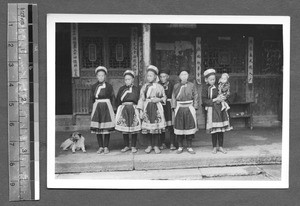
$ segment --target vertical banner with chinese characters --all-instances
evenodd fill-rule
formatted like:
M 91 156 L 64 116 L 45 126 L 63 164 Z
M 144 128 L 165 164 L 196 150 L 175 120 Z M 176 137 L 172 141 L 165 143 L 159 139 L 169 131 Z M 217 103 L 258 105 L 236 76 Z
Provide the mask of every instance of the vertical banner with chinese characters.
M 143 43 L 142 47 L 143 51 L 143 81 L 145 80 L 144 78 L 145 76 L 147 67 L 151 64 L 151 25 L 149 24 L 143 24 L 142 27 L 142 39 Z
M 138 34 L 137 27 L 132 27 L 131 30 L 131 67 L 135 74 L 136 75 L 138 75 Z
M 78 24 L 76 23 L 72 23 L 71 26 L 71 53 L 72 71 L 72 77 L 77 78 L 75 77 L 80 77 L 79 68 L 79 59 L 78 42 Z
M 143 42 L 142 37 L 139 37 L 138 40 L 138 60 L 139 62 L 138 71 L 139 85 L 141 86 L 143 83 Z
M 254 38 L 252 37 L 248 37 L 248 83 L 251 84 L 253 83 L 253 54 L 254 48 L 253 50 L 254 42 Z
M 201 54 L 202 56 L 201 51 L 201 37 L 196 37 L 196 80 L 198 84 L 201 84 L 201 63 L 202 59 Z

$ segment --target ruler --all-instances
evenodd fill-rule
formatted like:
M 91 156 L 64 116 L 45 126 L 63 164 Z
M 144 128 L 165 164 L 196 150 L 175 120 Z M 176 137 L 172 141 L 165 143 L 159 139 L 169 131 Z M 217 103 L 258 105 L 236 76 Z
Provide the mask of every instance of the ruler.
M 37 4 L 20 3 L 20 4 L 13 3 L 8 5 L 7 44 L 7 59 L 8 81 L 8 142 L 9 152 L 8 156 L 9 172 L 9 201 L 34 200 L 39 200 L 39 108 L 39 100 L 38 90 L 39 86 L 38 79 L 38 37 Z

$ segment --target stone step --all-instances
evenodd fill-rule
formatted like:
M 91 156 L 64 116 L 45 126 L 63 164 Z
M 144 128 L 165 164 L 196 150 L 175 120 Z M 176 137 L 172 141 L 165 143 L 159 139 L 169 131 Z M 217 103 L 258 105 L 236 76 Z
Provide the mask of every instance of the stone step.
M 136 155 L 129 152 L 124 154 L 119 151 L 112 151 L 108 154 L 98 154 L 90 152 L 84 153 L 79 151 L 73 155 L 69 152 L 64 155 L 60 155 L 55 159 L 56 163 L 55 171 L 57 174 L 66 173 L 98 172 L 115 171 L 126 171 L 134 170 L 138 171 L 147 170 L 163 170 L 176 169 L 199 168 L 215 167 L 236 166 L 272 164 L 281 164 L 281 154 L 276 152 L 266 152 L 260 148 L 252 148 L 247 152 L 241 152 L 240 150 L 230 151 L 226 154 L 216 153 L 218 154 L 212 154 L 208 148 L 195 148 L 196 154 L 193 155 L 186 152 L 186 151 L 181 154 L 165 150 L 160 154 L 145 154 L 144 151 L 139 151 Z
M 270 178 L 269 174 L 267 172 L 271 168 L 273 173 L 278 178 L 275 180 L 280 180 L 281 165 L 259 165 L 257 166 L 244 166 L 222 167 L 199 168 L 183 169 L 161 170 L 145 170 L 137 171 L 139 170 L 127 171 L 115 171 L 105 172 L 83 173 L 60 174 L 56 174 L 56 179 L 82 179 L 105 180 L 113 180 L 117 179 L 130 180 L 210 180 L 217 179 L 240 180 L 252 179 L 265 180 L 274 180 L 274 178 Z
M 110 171 L 135 170 L 161 170 L 191 168 L 202 168 L 211 167 L 234 166 L 272 164 L 281 164 L 282 143 L 281 145 L 282 133 L 281 128 L 255 128 L 252 130 L 234 130 L 225 134 L 225 148 L 228 153 L 224 154 L 220 153 L 214 154 L 211 153 L 212 148 L 211 137 L 203 130 L 198 131 L 194 140 L 193 144 L 196 154 L 194 155 L 187 153 L 186 148 L 182 154 L 178 154 L 174 151 L 170 151 L 169 149 L 163 150 L 161 154 L 154 154 L 153 150 L 150 154 L 145 154 L 144 150 L 147 145 L 143 143 L 147 141 L 147 137 L 139 135 L 137 147 L 140 149 L 136 155 L 129 152 L 124 154 L 120 151 L 123 147 L 123 139 L 121 134 L 116 132 L 111 134 L 110 143 L 110 153 L 106 155 L 100 155 L 96 154 L 98 147 L 96 137 L 88 131 L 80 131 L 85 138 L 87 154 L 81 151 L 77 151 L 74 155 L 71 151 L 62 151 L 59 147 L 62 142 L 70 136 L 71 132 L 57 132 L 56 135 L 55 159 L 56 163 L 56 173 L 69 173 L 92 172 Z

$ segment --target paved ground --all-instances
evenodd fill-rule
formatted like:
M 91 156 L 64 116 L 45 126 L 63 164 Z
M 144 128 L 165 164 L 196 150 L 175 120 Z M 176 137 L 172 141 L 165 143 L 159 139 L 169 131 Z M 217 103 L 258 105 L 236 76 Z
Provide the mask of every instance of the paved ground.
M 153 180 L 261 180 L 268 181 L 280 180 L 281 176 L 281 165 L 259 165 L 255 166 L 249 166 L 227 167 L 196 168 L 188 169 L 159 170 L 133 171 L 121 171 L 109 172 L 87 173 L 60 174 L 56 174 L 56 178 L 61 179 L 94 179 L 92 180 L 103 179 L 105 180 L 110 179 L 130 179 Z
M 120 133 L 114 133 L 111 138 L 111 153 L 104 155 L 96 155 L 97 145 L 95 136 L 86 131 L 81 131 L 86 140 L 86 145 L 87 153 L 83 154 L 80 150 L 74 154 L 69 151 L 60 151 L 59 146 L 70 134 L 70 132 L 57 132 L 56 137 L 56 174 L 71 173 L 84 173 L 114 171 L 130 171 L 159 170 L 182 169 L 187 169 L 234 166 L 269 165 L 281 163 L 281 128 L 255 128 L 252 130 L 246 129 L 236 130 L 226 133 L 224 146 L 227 150 L 229 154 L 211 154 L 211 140 L 210 135 L 206 134 L 204 130 L 198 132 L 194 141 L 194 145 L 197 153 L 194 156 L 186 152 L 179 155 L 173 151 L 165 150 L 160 154 L 144 154 L 143 136 L 139 140 L 139 150 L 137 154 L 125 153 L 121 153 L 120 150 L 123 146 L 122 137 Z
M 229 132 L 225 133 L 224 146 L 229 150 L 242 146 L 269 145 L 273 143 L 281 143 L 282 133 L 281 127 L 258 128 L 258 127 L 252 130 L 248 129 L 243 129 L 233 130 Z M 211 136 L 204 131 L 206 130 L 199 130 L 196 134 L 193 145 L 197 147 L 210 147 L 212 143 L 211 142 Z M 97 143 L 96 136 L 88 131 L 78 131 L 82 133 L 85 138 L 86 142 L 86 148 L 88 152 L 96 152 L 98 148 Z M 123 141 L 121 133 L 117 132 L 113 132 L 111 136 L 110 145 L 111 150 L 120 150 L 123 146 Z M 66 152 L 59 149 L 60 144 L 67 138 L 70 136 L 71 132 L 56 132 L 56 156 L 61 154 L 65 154 Z M 145 148 L 144 143 L 144 138 L 141 134 L 138 139 L 138 145 L 141 149 Z

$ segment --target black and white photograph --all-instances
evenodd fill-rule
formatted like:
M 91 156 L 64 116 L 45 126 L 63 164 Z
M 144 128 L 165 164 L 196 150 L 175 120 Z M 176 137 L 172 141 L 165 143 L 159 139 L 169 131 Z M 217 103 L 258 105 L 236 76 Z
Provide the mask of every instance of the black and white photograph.
M 255 188 L 289 188 L 289 158 L 290 44 L 290 18 L 283 16 L 255 16 L 147 15 L 47 14 L 47 188 L 96 188 L 131 189 L 184 189 Z

